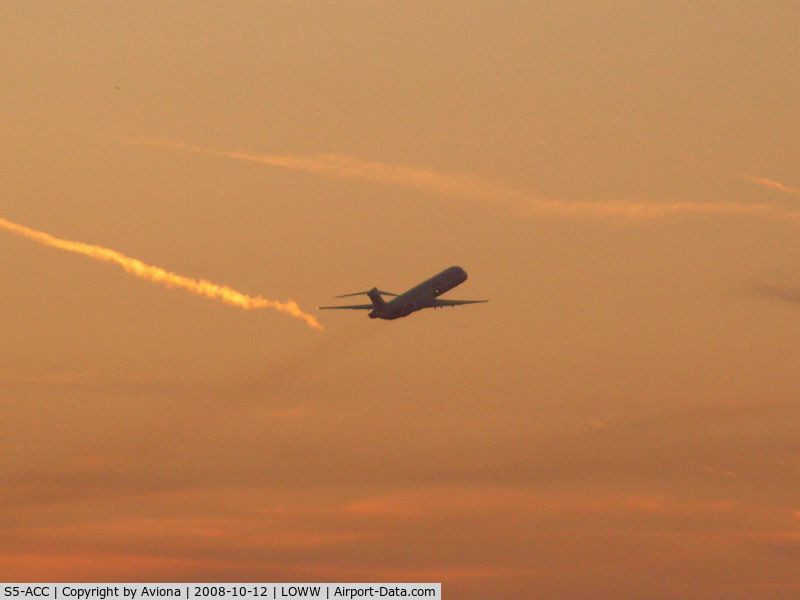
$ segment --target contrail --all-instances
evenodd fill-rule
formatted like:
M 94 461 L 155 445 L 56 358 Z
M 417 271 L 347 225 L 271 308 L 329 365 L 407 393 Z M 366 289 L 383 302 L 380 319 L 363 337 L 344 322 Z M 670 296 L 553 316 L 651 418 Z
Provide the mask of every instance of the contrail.
M 396 185 L 418 189 L 447 197 L 469 198 L 500 205 L 519 214 L 570 217 L 604 217 L 646 220 L 678 215 L 755 215 L 798 219 L 798 215 L 770 203 L 719 202 L 659 202 L 648 200 L 624 200 L 574 201 L 540 198 L 519 190 L 467 176 L 447 174 L 413 166 L 397 165 L 365 160 L 338 154 L 326 154 L 303 156 L 271 154 L 251 154 L 246 152 L 217 150 L 165 141 L 122 140 L 128 144 L 167 148 L 198 154 L 223 157 L 340 178 L 370 181 L 388 185 Z
M 223 157 L 323 175 L 344 179 L 357 179 L 415 188 L 450 196 L 461 195 L 493 200 L 523 199 L 525 195 L 521 192 L 478 180 L 464 175 L 451 175 L 417 167 L 390 164 L 364 160 L 344 155 L 331 153 L 306 156 L 267 154 L 254 154 L 210 149 L 173 142 L 164 141 L 130 140 L 121 140 L 128 144 L 172 149 L 199 154 Z
M 682 151 L 676 151 L 667 149 L 667 152 L 670 156 L 695 164 L 705 169 L 728 173 L 728 174 L 737 178 L 770 190 L 777 191 L 793 195 L 800 195 L 800 189 L 792 187 L 781 182 L 743 172 L 734 168 L 713 163 L 705 159 L 701 159 L 690 153 Z M 790 212 L 789 216 L 796 219 L 796 213 Z
M 219 285 L 206 280 L 199 280 L 180 275 L 127 256 L 109 248 L 57 238 L 47 233 L 26 227 L 0 217 L 0 228 L 44 245 L 82 255 L 98 261 L 116 264 L 134 276 L 170 287 L 181 288 L 193 294 L 247 310 L 269 308 L 302 320 L 310 327 L 320 330 L 324 329 L 314 316 L 304 312 L 293 300 L 282 302 L 257 296 L 249 296 L 227 286 Z
M 622 217 L 632 219 L 654 219 L 676 215 L 773 215 L 782 214 L 775 205 L 765 203 L 719 202 L 664 202 L 624 200 L 578 201 L 552 200 L 544 200 L 532 199 L 524 212 L 531 214 L 550 214 L 566 216 L 597 216 Z
M 780 182 L 761 177 L 745 174 L 740 175 L 746 180 L 757 185 L 773 190 L 793 195 L 797 195 L 800 196 L 800 189 L 794 188 Z

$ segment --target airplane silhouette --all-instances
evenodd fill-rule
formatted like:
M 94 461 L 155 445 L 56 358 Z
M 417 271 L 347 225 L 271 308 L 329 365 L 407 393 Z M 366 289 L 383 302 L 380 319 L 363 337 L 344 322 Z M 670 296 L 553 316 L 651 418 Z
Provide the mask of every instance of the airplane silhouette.
M 399 295 L 374 288 L 370 290 L 337 296 L 335 298 L 341 298 L 365 294 L 372 300 L 370 304 L 333 306 L 320 306 L 319 310 L 337 310 L 341 309 L 362 310 L 370 310 L 369 317 L 390 320 L 404 317 L 416 311 L 426 308 L 450 307 L 468 304 L 489 302 L 489 300 L 444 300 L 437 297 L 464 282 L 467 278 L 467 273 L 460 266 L 453 266 Z M 388 303 L 382 296 L 394 296 Z

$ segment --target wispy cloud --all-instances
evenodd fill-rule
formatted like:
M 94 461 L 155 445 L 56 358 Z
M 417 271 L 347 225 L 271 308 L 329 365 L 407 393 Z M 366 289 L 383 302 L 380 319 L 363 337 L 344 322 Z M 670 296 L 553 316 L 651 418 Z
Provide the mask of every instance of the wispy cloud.
M 321 330 L 322 326 L 314 316 L 302 311 L 294 300 L 283 302 L 264 298 L 260 296 L 250 296 L 227 286 L 218 284 L 202 279 L 198 280 L 171 272 L 161 267 L 153 266 L 109 248 L 58 238 L 42 231 L 36 230 L 0 217 L 0 228 L 40 244 L 84 256 L 99 261 L 115 264 L 133 276 L 166 286 L 182 289 L 190 293 L 246 310 L 268 308 L 302 320 L 310 327 Z
M 736 503 L 726 500 L 704 501 L 683 501 L 661 495 L 645 494 L 577 494 L 545 492 L 540 490 L 497 486 L 489 486 L 478 488 L 456 489 L 445 487 L 430 489 L 413 489 L 375 497 L 364 498 L 350 504 L 343 509 L 347 512 L 360 515 L 412 519 L 426 519 L 446 514 L 463 516 L 482 513 L 495 514 L 499 512 L 522 513 L 543 517 L 597 517 L 610 518 L 622 515 L 667 515 L 678 518 L 707 514 L 726 514 L 736 509 Z
M 302 156 L 287 154 L 255 154 L 237 151 L 217 150 L 167 141 L 137 140 L 122 140 L 127 144 L 166 148 L 203 155 L 222 157 L 350 180 L 355 179 L 419 189 L 447 196 L 463 196 L 479 199 L 501 201 L 522 200 L 526 197 L 522 192 L 484 181 L 465 175 L 446 174 L 423 168 L 404 165 L 397 165 L 365 160 L 345 155 L 331 153 Z
M 523 212 L 533 215 L 538 215 L 611 217 L 648 220 L 681 215 L 714 215 L 718 216 L 737 215 L 775 217 L 788 214 L 774 205 L 766 203 L 716 202 L 662 202 L 646 200 L 611 200 L 589 201 L 544 200 L 531 199 Z
M 742 177 L 746 180 L 765 188 L 793 195 L 797 195 L 800 196 L 800 189 L 792 187 L 783 183 L 765 178 L 747 174 L 743 174 Z
M 400 186 L 422 190 L 444 197 L 464 199 L 493 204 L 526 216 L 584 217 L 644 220 L 683 215 L 732 215 L 800 219 L 799 215 L 770 203 L 661 201 L 647 200 L 604 200 L 594 201 L 550 199 L 471 176 L 441 173 L 427 168 L 370 161 L 340 154 L 319 154 L 303 156 L 287 154 L 256 154 L 240 151 L 217 150 L 168 141 L 138 140 L 122 140 L 128 144 L 171 149 L 198 154 L 221 157 L 317 174 L 341 179 L 369 181 L 386 185 Z

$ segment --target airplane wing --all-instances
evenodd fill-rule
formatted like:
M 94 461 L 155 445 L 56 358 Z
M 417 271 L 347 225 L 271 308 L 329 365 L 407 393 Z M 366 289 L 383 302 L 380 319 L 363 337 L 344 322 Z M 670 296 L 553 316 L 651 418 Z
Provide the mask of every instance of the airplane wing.
M 452 300 L 434 299 L 432 306 L 435 307 L 446 307 L 477 303 L 486 303 L 490 300 Z
M 375 308 L 373 304 L 364 304 L 360 305 L 355 305 L 333 306 L 324 306 L 318 307 L 318 310 L 341 309 L 367 310 Z

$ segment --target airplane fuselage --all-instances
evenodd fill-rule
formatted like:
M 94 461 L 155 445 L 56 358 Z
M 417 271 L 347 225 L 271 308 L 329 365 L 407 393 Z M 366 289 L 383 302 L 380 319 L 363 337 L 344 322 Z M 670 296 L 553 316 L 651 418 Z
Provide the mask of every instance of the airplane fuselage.
M 390 320 L 404 317 L 414 312 L 425 308 L 434 307 L 436 298 L 464 282 L 467 278 L 467 274 L 461 267 L 453 266 L 445 270 L 394 298 L 388 302 L 384 301 L 377 290 L 371 290 L 368 294 L 376 307 L 370 311 L 369 317 Z

